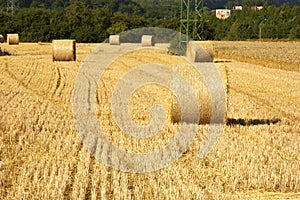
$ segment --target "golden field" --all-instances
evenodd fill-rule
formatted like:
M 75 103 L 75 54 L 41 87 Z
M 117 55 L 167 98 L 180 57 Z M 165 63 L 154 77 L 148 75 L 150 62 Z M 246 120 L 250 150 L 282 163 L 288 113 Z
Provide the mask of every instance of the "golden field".
M 300 71 L 299 64 L 300 66 L 299 45 L 299 41 L 279 41 L 275 42 L 257 41 L 253 42 L 245 41 L 232 41 L 229 46 L 227 41 L 215 41 L 213 42 L 201 42 L 202 45 L 206 47 L 213 57 L 218 58 L 223 57 L 221 58 L 233 59 L 237 61 L 246 62 L 260 65 L 271 68 L 281 69 L 293 71 Z
M 52 62 L 51 44 L 22 43 L 18 46 L 0 45 L 14 55 L 0 57 L 0 199 L 300 199 L 300 70 L 300 42 L 221 42 L 208 42 L 204 44 L 212 53 L 219 69 L 227 71 L 228 92 L 227 123 L 213 151 L 203 159 L 198 158 L 201 143 L 203 139 L 203 133 L 208 129 L 208 125 L 199 125 L 199 130 L 193 143 L 184 155 L 167 167 L 155 172 L 136 174 L 121 172 L 105 166 L 97 161 L 83 146 L 76 132 L 72 108 L 72 96 L 73 88 L 81 63 L 98 44 L 77 44 L 77 62 Z M 174 137 L 179 124 L 172 124 L 168 116 L 165 128 L 154 137 L 147 139 L 136 139 L 128 136 L 119 130 L 113 120 L 109 106 L 113 86 L 121 75 L 136 65 L 152 62 L 154 57 L 163 64 L 168 65 L 187 62 L 181 58 L 160 51 L 142 50 L 124 55 L 109 67 L 98 87 L 97 109 L 99 124 L 107 131 L 106 135 L 116 146 L 133 152 L 148 152 L 163 147 Z M 129 109 L 133 120 L 138 124 L 147 124 L 150 118 L 146 110 L 153 104 L 160 103 L 168 110 L 170 93 L 167 89 L 153 85 L 136 91 L 130 102 Z M 103 90 L 106 96 L 99 95 Z M 192 79 L 192 72 L 187 79 Z

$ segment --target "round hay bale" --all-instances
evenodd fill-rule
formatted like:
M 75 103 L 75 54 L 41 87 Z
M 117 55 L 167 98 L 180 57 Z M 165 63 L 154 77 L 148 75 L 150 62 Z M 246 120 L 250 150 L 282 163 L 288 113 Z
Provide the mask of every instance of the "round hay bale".
M 150 47 L 155 45 L 154 37 L 151 35 L 143 35 L 141 41 L 142 46 L 145 47 Z
M 186 55 L 189 61 L 192 62 L 212 62 L 213 60 L 210 54 L 200 45 L 195 41 L 190 41 L 187 46 Z
M 4 41 L 4 36 L 0 34 L 0 43 L 4 43 L 5 39 Z
M 75 61 L 76 59 L 76 41 L 74 40 L 53 40 L 52 43 L 52 55 L 53 61 Z
M 17 34 L 7 34 L 7 44 L 10 45 L 19 45 L 19 35 Z
M 172 91 L 176 91 L 181 96 L 172 96 L 171 103 L 171 121 L 174 123 L 184 123 L 182 122 L 188 123 L 205 124 L 209 123 L 211 114 L 209 93 L 205 83 L 199 75 L 196 81 L 194 74 L 198 73 L 189 66 L 183 66 L 175 69 L 175 71 L 179 73 L 179 77 L 173 71 L 171 81 L 171 87 Z M 193 93 L 197 99 L 192 100 L 191 95 L 187 95 Z M 192 91 L 188 88 L 190 87 L 194 90 Z M 197 115 L 195 115 L 195 111 L 197 111 Z M 179 103 L 181 100 L 181 104 Z
M 110 45 L 120 45 L 120 36 L 118 35 L 110 35 L 109 40 Z
M 214 63 L 200 63 L 193 66 L 198 70 L 187 67 L 183 67 L 176 69 L 188 82 L 192 87 L 196 97 L 196 102 L 190 98 L 192 96 L 187 94 L 191 92 L 187 90 L 187 83 L 182 82 L 177 78 L 173 76 L 171 81 L 171 85 L 172 91 L 180 91 L 181 95 L 181 102 L 185 102 L 183 106 L 178 103 L 178 97 L 172 96 L 171 103 L 171 112 L 170 114 L 172 123 L 183 123 L 181 122 L 190 123 L 207 124 L 212 123 L 217 124 L 221 124 L 225 123 L 226 117 L 227 103 L 227 87 L 226 89 L 227 80 L 226 75 L 223 71 L 223 69 L 218 69 L 212 65 Z M 199 110 L 195 111 L 195 104 L 197 104 Z M 198 74 L 197 70 L 201 72 L 198 77 Z M 183 117 L 182 111 L 185 113 Z M 196 113 L 200 114 L 197 117 Z

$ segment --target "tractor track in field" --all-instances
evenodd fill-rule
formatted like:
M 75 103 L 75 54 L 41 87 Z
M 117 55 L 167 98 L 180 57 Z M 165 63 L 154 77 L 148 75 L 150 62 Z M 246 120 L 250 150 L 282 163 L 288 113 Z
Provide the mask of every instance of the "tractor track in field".
M 19 94 L 21 92 L 17 91 L 15 93 L 11 92 L 8 94 L 4 94 L 3 92 L 4 95 L 2 96 L 6 97 L 6 99 L 4 98 L 0 98 L 3 100 L 1 101 L 6 100 L 6 102 L 1 105 L 9 105 L 9 103 L 13 101 Z
M 58 69 L 60 73 L 60 81 L 58 89 L 56 90 L 57 94 L 57 97 L 62 98 L 63 96 L 63 92 L 66 87 L 66 78 L 64 73 L 62 73 L 62 71 L 59 67 Z
M 23 88 L 27 91 L 28 91 L 34 95 L 36 96 L 40 96 L 39 95 L 35 93 L 35 91 L 29 88 L 12 73 L 8 70 L 5 70 L 6 73 L 4 74 L 3 75 L 10 79 L 16 83 L 17 83 L 18 87 L 22 87 Z M 12 101 L 20 94 L 22 93 L 18 92 L 21 90 L 17 90 L 17 92 L 13 94 L 14 95 L 7 100 L 7 104 Z
M 55 85 L 54 89 L 52 93 L 52 97 L 55 96 L 55 95 L 57 92 L 60 86 L 61 82 L 61 72 L 59 67 L 57 67 L 55 68 L 56 72 L 56 80 L 55 78 L 56 82 L 55 80 Z
M 62 107 L 58 105 L 56 100 L 49 96 L 48 95 L 40 94 L 40 92 L 39 88 L 36 88 L 34 89 L 30 87 L 29 86 L 30 81 L 26 83 L 17 77 L 10 71 L 6 69 L 5 69 L 2 74 L 5 78 L 6 77 L 17 84 L 8 84 L 17 87 L 17 89 L 15 89 L 15 92 L 10 92 L 8 95 L 4 94 L 4 95 L 6 98 L 7 96 L 5 105 L 7 105 L 11 102 L 14 102 L 16 98 L 18 102 L 19 100 L 20 96 L 24 91 L 28 91 L 24 93 L 26 93 L 30 96 L 35 96 L 39 101 L 43 100 L 44 102 L 46 99 L 47 103 L 47 105 L 45 109 L 42 114 L 45 114 L 46 111 L 49 103 L 53 106 L 58 110 L 64 111 L 63 107 Z M 31 79 L 37 74 L 32 74 L 34 75 L 30 76 L 32 78 Z M 60 91 L 60 95 L 62 95 L 62 91 Z M 59 77 L 59 83 L 61 79 Z M 50 82 L 49 82 L 50 84 L 52 83 Z M 19 102 L 19 103 L 23 103 L 21 102 Z
M 278 111 L 282 114 L 281 115 L 288 119 L 290 120 L 288 121 L 294 121 L 296 117 L 297 122 L 298 121 L 300 121 L 300 117 L 298 116 L 293 116 L 289 113 L 283 110 L 272 105 L 272 102 L 267 100 L 263 98 L 261 98 L 248 92 L 246 92 L 243 90 L 238 89 L 234 88 L 231 87 L 230 89 L 237 93 L 239 93 L 251 98 L 252 99 L 258 104 L 264 107 L 267 107 L 273 110 L 274 111 Z
M 33 74 L 33 70 L 29 70 L 27 74 L 28 75 L 24 75 L 24 78 L 19 78 L 12 72 L 6 67 L 3 71 L 5 74 L 6 72 L 6 76 L 17 83 L 17 85 L 21 86 L 31 93 L 36 96 L 40 96 L 38 88 L 32 89 L 29 85 L 32 80 L 32 78 L 36 76 L 38 74 L 34 73 Z M 27 83 L 24 82 L 27 80 L 26 77 L 29 77 Z M 37 65 L 34 66 L 36 66 L 35 69 L 37 68 Z
M 26 67 L 29 68 L 27 75 L 25 76 L 24 77 L 22 80 L 19 81 L 22 81 L 28 88 L 29 86 L 29 85 L 31 82 L 34 76 L 35 78 L 37 75 L 36 71 L 37 71 L 38 64 L 39 64 L 38 62 L 34 60 L 34 62 L 29 66 Z
M 239 71 L 236 71 L 235 66 L 229 66 L 225 65 L 227 75 L 228 87 L 228 98 L 231 91 L 238 93 L 245 97 L 252 99 L 258 105 L 262 107 L 268 108 L 274 113 L 278 113 L 289 121 L 288 123 L 293 123 L 295 120 L 300 122 L 300 113 L 298 112 L 294 115 L 288 111 L 283 107 L 276 102 L 273 101 L 270 95 L 273 94 L 268 87 L 262 87 L 262 83 L 256 81 L 255 81 L 257 77 L 261 77 L 261 73 L 265 71 L 262 71 L 250 70 L 240 65 Z M 246 85 L 251 85 L 251 90 L 248 90 L 240 86 L 241 80 L 238 79 L 237 72 L 241 73 L 241 72 L 249 74 L 248 75 L 247 79 L 244 79 Z M 263 83 L 267 86 L 272 83 L 275 84 L 277 79 L 266 77 L 262 80 L 270 81 Z M 280 93 L 284 99 L 289 98 L 290 94 L 288 93 Z M 271 72 L 274 77 L 279 76 L 277 71 L 273 71 Z M 265 69 L 266 70 L 270 70 L 267 68 L 259 68 L 259 70 Z M 283 88 L 286 86 L 281 86 L 279 87 Z M 238 65 L 241 62 L 237 62 Z M 288 81 L 288 79 L 284 81 Z M 295 85 L 296 84 L 291 85 L 291 86 Z M 262 96 L 260 95 L 265 94 Z M 243 63 L 248 64 L 249 63 Z

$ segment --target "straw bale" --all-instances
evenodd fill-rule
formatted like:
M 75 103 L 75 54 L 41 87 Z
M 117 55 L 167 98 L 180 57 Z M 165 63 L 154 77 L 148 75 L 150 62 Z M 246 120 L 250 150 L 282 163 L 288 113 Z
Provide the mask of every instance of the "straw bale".
M 154 36 L 150 35 L 143 35 L 141 41 L 143 47 L 148 47 L 155 46 L 155 43 Z
M 74 40 L 53 40 L 52 43 L 52 55 L 53 61 L 75 61 L 76 59 L 76 41 Z
M 174 123 L 194 123 L 203 124 L 216 123 L 221 124 L 225 122 L 226 114 L 226 104 L 227 106 L 226 96 L 227 90 L 226 85 L 227 80 L 226 75 L 223 71 L 224 69 L 215 68 L 212 63 L 200 63 L 193 66 L 198 70 L 196 71 L 192 71 L 186 67 L 187 68 L 176 69 L 176 71 L 181 71 L 180 73 L 187 79 L 189 83 L 192 87 L 197 98 L 197 102 L 193 102 L 190 97 L 191 95 L 184 95 L 190 93 L 185 91 L 186 89 L 186 84 L 176 80 L 172 77 L 172 84 L 171 88 L 175 91 L 182 91 L 182 97 L 184 105 L 180 105 L 174 96 L 172 97 L 171 110 L 171 121 Z M 195 111 L 195 103 L 198 104 L 198 112 Z M 183 109 L 188 109 L 184 111 L 184 118 L 182 114 Z M 195 76 L 199 70 L 201 74 Z M 195 113 L 199 113 L 200 117 L 195 115 Z M 195 122 L 196 119 L 199 119 L 199 121 Z
M 7 34 L 7 44 L 12 45 L 19 45 L 19 35 L 17 34 Z
M 4 36 L 0 34 L 0 43 L 4 43 Z
M 195 41 L 190 41 L 187 46 L 186 55 L 189 61 L 192 62 L 212 62 L 213 60 L 209 53 L 200 45 Z
M 109 40 L 110 45 L 120 45 L 120 36 L 118 35 L 110 35 Z

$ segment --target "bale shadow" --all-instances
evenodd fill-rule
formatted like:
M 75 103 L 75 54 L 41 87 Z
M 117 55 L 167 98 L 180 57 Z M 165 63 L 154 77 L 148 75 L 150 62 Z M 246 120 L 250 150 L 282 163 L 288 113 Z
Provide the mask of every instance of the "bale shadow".
M 233 61 L 229 60 L 215 60 L 212 62 L 217 63 L 231 63 Z
M 242 118 L 236 119 L 232 118 L 228 118 L 226 124 L 227 125 L 231 126 L 236 125 L 246 126 L 257 125 L 266 125 L 275 124 L 281 121 L 279 118 L 269 119 L 240 119 Z
M 11 54 L 11 53 L 4 49 L 2 50 L 0 46 L 0 56 L 10 56 Z

